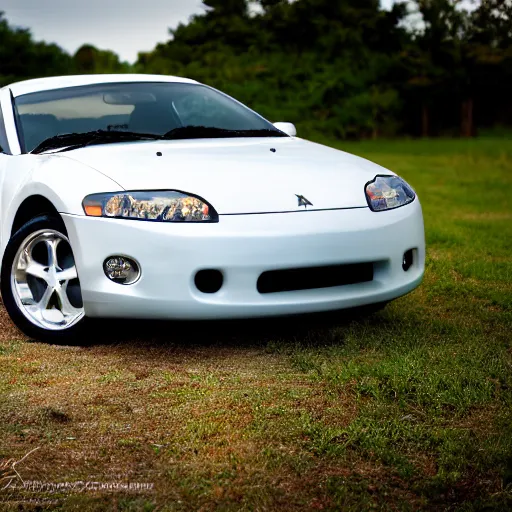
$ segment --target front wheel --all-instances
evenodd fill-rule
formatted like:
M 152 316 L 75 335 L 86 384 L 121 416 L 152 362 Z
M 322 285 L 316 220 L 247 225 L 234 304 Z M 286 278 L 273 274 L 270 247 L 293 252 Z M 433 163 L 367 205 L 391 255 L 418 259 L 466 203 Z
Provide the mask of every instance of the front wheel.
M 54 343 L 73 342 L 72 338 L 78 335 L 84 322 L 84 311 L 79 280 L 71 247 L 62 219 L 44 215 L 33 219 L 25 224 L 9 241 L 3 258 L 1 274 L 1 288 L 2 298 L 6 309 L 14 323 L 26 334 L 32 338 Z

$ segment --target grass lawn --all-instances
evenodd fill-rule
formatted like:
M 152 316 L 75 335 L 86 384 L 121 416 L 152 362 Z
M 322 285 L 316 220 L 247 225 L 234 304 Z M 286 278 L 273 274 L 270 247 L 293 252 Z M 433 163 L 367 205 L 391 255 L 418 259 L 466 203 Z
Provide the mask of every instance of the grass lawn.
M 0 319 L 0 480 L 12 485 L 0 492 L 0 508 L 76 510 L 359 510 L 512 510 L 512 142 L 502 139 L 471 141 L 436 141 L 337 143 L 339 147 L 373 160 L 403 175 L 419 193 L 424 209 L 428 248 L 426 277 L 422 287 L 373 316 L 357 319 L 340 313 L 303 318 L 210 324 L 97 323 L 89 346 L 58 347 L 25 341 L 2 312 Z M 15 468 L 24 481 L 60 482 L 151 483 L 152 489 L 119 490 L 83 488 L 53 490 L 22 485 L 11 464 L 29 453 Z

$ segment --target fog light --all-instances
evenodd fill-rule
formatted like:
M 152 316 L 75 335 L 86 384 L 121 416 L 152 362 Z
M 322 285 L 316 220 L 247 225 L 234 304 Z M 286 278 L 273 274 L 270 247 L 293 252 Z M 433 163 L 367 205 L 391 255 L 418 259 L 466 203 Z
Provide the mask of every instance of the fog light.
M 119 284 L 128 285 L 135 283 L 140 278 L 140 271 L 139 267 L 135 261 L 129 258 L 121 256 L 113 256 L 106 259 L 104 263 L 104 271 L 107 277 L 114 282 Z
M 404 271 L 406 272 L 410 269 L 414 262 L 414 252 L 411 248 L 411 250 L 409 250 L 404 253 L 402 266 Z

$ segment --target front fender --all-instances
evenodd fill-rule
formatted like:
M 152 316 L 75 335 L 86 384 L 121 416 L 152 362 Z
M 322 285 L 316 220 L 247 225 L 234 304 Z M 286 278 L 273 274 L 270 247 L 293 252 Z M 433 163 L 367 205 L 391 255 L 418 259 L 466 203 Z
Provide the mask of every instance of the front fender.
M 84 197 L 90 194 L 104 192 L 115 192 L 123 189 L 119 184 L 91 167 L 59 154 L 51 155 L 22 155 L 14 158 L 18 160 L 17 164 L 6 173 L 2 193 L 3 214 L 1 249 L 1 255 L 10 238 L 12 226 L 17 212 L 22 203 L 28 198 L 36 195 L 45 197 L 52 203 L 59 213 L 63 213 L 75 215 L 84 215 L 82 204 Z

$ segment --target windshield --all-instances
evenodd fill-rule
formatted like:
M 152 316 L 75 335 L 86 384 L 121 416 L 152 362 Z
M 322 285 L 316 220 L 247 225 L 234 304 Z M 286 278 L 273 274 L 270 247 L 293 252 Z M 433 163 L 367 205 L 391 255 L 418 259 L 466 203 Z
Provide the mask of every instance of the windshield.
M 179 83 L 118 83 L 75 87 L 46 91 L 19 96 L 15 100 L 15 111 L 18 123 L 20 142 L 24 151 L 28 153 L 49 138 L 66 134 L 83 134 L 101 130 L 108 131 L 163 135 L 180 128 L 203 127 L 224 131 L 234 137 L 244 136 L 243 132 L 254 133 L 258 131 L 275 132 L 276 136 L 284 136 L 273 125 L 243 105 L 215 90 L 202 85 Z M 190 138 L 201 138 L 200 132 L 189 131 Z

